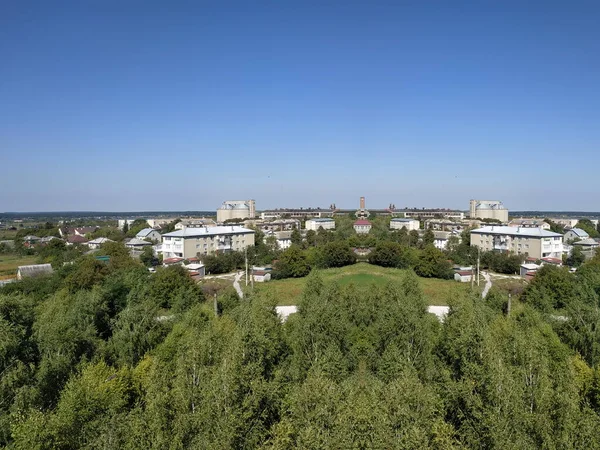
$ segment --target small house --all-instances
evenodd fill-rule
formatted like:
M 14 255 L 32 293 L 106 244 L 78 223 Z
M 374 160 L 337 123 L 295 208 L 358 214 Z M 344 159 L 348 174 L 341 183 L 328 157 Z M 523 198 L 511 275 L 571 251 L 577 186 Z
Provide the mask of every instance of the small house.
M 129 240 L 129 241 L 125 243 L 125 246 L 129 248 L 141 250 L 145 247 L 152 246 L 152 243 L 147 241 L 136 238 L 134 238 Z
M 148 239 L 149 240 L 155 243 L 160 242 L 161 240 L 161 235 L 158 231 L 153 229 L 154 228 L 145 228 L 140 231 L 136 234 L 136 238 L 140 240 Z
M 103 244 L 110 242 L 115 242 L 112 240 L 104 237 L 100 237 L 87 242 L 87 246 L 91 249 L 96 249 L 100 248 Z

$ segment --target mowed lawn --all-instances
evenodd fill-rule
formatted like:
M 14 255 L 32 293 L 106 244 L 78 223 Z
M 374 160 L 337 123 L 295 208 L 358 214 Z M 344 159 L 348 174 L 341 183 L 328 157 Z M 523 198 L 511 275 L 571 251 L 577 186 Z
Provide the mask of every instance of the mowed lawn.
M 336 282 L 341 286 L 353 284 L 360 289 L 368 289 L 374 286 L 385 286 L 389 281 L 396 282 L 401 280 L 406 271 L 400 269 L 384 268 L 364 263 L 359 263 L 354 265 L 342 268 L 328 269 L 321 271 L 325 283 Z M 470 285 L 466 283 L 459 283 L 453 280 L 447 280 L 419 278 L 422 289 L 429 305 L 447 305 L 448 299 L 465 292 L 470 291 Z M 279 305 L 295 305 L 305 286 L 306 278 L 299 278 L 295 279 L 275 280 L 265 283 L 255 284 L 255 289 L 273 295 Z
M 37 256 L 24 256 L 13 254 L 0 254 L 0 279 L 7 279 L 16 277 L 18 267 L 23 265 L 36 264 Z

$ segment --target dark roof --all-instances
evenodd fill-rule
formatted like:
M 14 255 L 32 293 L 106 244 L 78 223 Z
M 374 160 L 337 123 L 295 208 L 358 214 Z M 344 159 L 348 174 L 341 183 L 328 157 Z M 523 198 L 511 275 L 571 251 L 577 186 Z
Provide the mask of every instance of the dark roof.
M 176 257 L 172 257 L 174 258 L 168 258 L 163 260 L 163 264 L 174 264 L 179 262 L 184 261 L 184 258 Z
M 461 276 L 468 276 L 473 275 L 473 271 L 469 270 L 464 270 L 462 271 L 456 271 L 455 273 L 459 274 Z
M 84 235 L 90 233 L 92 233 L 98 229 L 98 227 L 96 226 L 89 226 L 85 227 L 77 227 L 72 230 L 78 234 Z
M 354 222 L 354 225 L 371 225 L 371 222 L 367 220 L 363 219 L 359 219 Z
M 546 257 L 540 259 L 543 261 L 552 264 L 562 265 L 562 260 L 558 258 Z
M 78 244 L 87 243 L 88 241 L 85 237 L 77 235 L 69 235 L 66 239 L 68 243 L 74 244 Z

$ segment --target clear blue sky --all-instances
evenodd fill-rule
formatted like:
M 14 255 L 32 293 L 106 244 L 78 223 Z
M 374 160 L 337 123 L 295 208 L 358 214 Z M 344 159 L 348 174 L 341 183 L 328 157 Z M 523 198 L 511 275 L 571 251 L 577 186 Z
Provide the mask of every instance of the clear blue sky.
M 358 196 L 367 196 L 367 207 L 398 206 L 468 208 L 469 198 L 501 199 L 509 209 L 600 210 L 600 2 L 504 1 L 318 1 L 172 2 L 95 0 L 66 2 L 4 0 L 0 14 L 0 211 L 103 210 L 214 210 L 225 199 L 255 198 L 259 209 L 281 206 L 358 206 Z

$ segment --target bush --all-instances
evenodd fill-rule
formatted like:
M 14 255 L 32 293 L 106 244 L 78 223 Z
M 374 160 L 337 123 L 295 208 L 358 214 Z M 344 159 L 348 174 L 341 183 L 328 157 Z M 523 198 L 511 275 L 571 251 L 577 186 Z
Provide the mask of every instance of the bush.
M 335 241 L 327 243 L 320 247 L 317 256 L 317 263 L 320 268 L 330 268 L 347 266 L 356 263 L 356 256 L 347 242 L 339 241 Z

